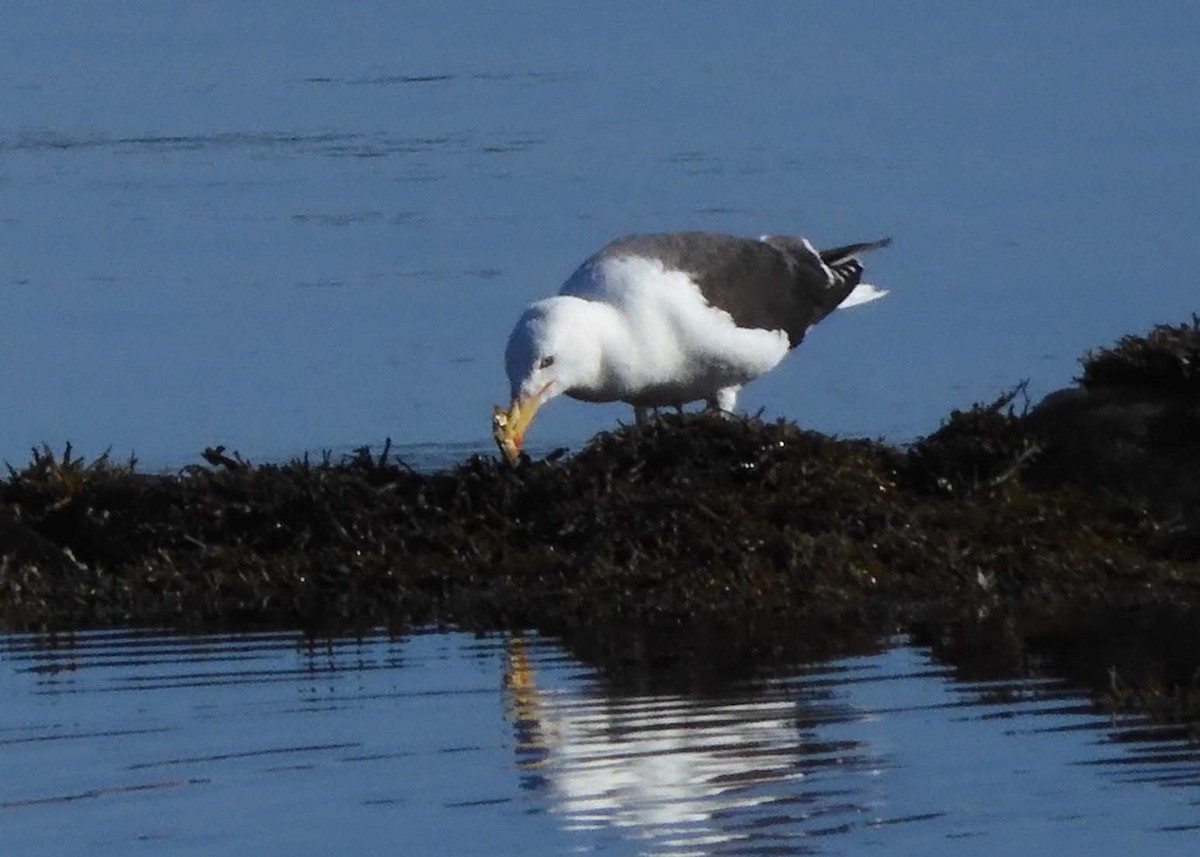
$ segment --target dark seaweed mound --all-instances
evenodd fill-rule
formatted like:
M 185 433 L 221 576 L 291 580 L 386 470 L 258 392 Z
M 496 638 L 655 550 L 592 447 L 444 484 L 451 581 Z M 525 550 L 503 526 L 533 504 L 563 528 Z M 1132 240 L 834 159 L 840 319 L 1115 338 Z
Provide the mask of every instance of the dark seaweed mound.
M 1196 435 L 1176 433 L 1195 415 L 1195 391 L 1151 384 L 1132 398 L 1113 399 L 1093 381 L 1029 412 L 1013 407 L 1021 387 L 988 404 L 953 413 L 937 431 L 906 449 L 872 441 L 833 439 L 787 423 L 691 414 L 599 435 L 574 457 L 509 466 L 479 456 L 448 472 L 416 473 L 385 448 L 345 458 L 256 466 L 220 449 L 206 450 L 205 463 L 174 474 L 142 474 L 129 464 L 36 450 L 31 463 L 0 480 L 0 614 L 10 630 L 147 624 L 193 629 L 301 626 L 317 631 L 440 623 L 481 630 L 534 628 L 561 636 L 581 654 L 612 666 L 667 662 L 737 670 L 776 659 L 853 649 L 898 631 L 912 632 L 944 652 L 983 651 L 1026 669 L 1044 659 L 1104 689 L 1120 674 L 1133 700 L 1148 681 L 1189 700 L 1200 650 L 1166 645 L 1155 659 L 1128 641 L 1151 639 L 1144 629 L 1194 629 L 1200 584 Z M 1182 355 L 1186 330 L 1155 328 L 1153 347 L 1127 339 L 1115 350 L 1142 366 L 1167 362 L 1145 356 L 1158 348 Z M 1168 489 L 1129 476 L 1148 467 L 1177 473 Z M 1072 655 L 1081 644 L 1104 660 Z M 1114 436 L 1113 420 L 1138 432 Z
M 1194 314 L 1190 322 L 1176 326 L 1160 325 L 1143 335 L 1123 337 L 1114 347 L 1101 349 L 1085 356 L 1082 362 L 1084 370 L 1080 383 L 1088 389 L 1123 386 L 1170 391 L 1195 397 L 1200 396 L 1200 315 Z
M 1047 484 L 1070 482 L 1149 510 L 1168 532 L 1173 552 L 1181 558 L 1200 559 L 1200 316 L 1193 316 L 1190 324 L 1156 327 L 1143 337 L 1125 336 L 1117 345 L 1085 356 L 1081 385 L 1049 395 L 1029 416 L 1028 427 L 1044 446 L 1035 473 Z

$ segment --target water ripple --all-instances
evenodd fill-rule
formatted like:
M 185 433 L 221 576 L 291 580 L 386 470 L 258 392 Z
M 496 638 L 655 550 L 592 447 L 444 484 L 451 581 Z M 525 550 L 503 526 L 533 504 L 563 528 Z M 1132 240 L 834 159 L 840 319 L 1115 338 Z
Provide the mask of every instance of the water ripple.
M 174 852 L 199 846 L 229 851 L 261 828 L 301 836 L 312 848 L 372 852 L 389 845 L 396 829 L 429 839 L 447 854 L 477 850 L 477 842 L 506 842 L 529 855 L 595 849 L 634 854 L 793 854 L 878 848 L 917 853 L 946 842 L 987 853 L 1017 849 L 1034 839 L 1047 848 L 1105 853 L 1101 830 L 1122 829 L 1126 845 L 1168 854 L 1195 827 L 1200 797 L 1200 753 L 1172 727 L 1104 717 L 1058 680 L 1040 678 L 958 682 L 950 669 L 901 641 L 872 655 L 806 665 L 697 692 L 646 692 L 655 682 L 613 684 L 579 663 L 553 641 L 535 636 L 476 638 L 458 634 L 309 639 L 294 633 L 192 636 L 136 631 L 0 637 L 0 666 L 10 698 L 0 717 L 0 822 L 22 854 L 51 854 L 37 832 L 51 826 L 81 853 L 101 835 L 110 843 L 163 842 Z M 283 836 L 277 849 L 259 839 L 262 853 L 288 853 Z M 222 817 L 219 831 L 202 821 Z

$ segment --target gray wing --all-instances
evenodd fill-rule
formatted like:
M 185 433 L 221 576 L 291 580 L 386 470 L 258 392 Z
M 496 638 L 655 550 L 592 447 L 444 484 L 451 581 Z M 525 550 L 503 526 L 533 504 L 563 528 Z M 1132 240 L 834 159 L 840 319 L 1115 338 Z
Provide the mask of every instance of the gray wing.
M 730 313 L 737 326 L 786 331 L 791 348 L 799 344 L 809 328 L 830 313 L 861 280 L 862 267 L 851 255 L 869 245 L 848 245 L 846 259 L 831 259 L 832 267 L 805 240 L 784 236 L 768 236 L 762 240 L 700 232 L 635 235 L 620 238 L 603 248 L 594 259 L 635 255 L 660 259 L 665 266 L 689 272 L 708 302 Z

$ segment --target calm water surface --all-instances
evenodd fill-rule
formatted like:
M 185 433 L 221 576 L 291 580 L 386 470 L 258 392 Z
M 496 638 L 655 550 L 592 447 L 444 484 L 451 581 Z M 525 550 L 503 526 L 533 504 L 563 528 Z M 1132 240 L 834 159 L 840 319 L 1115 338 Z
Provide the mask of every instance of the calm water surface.
M 120 854 L 662 854 L 863 853 L 898 854 L 1194 854 L 1200 823 L 1200 753 L 1148 724 L 1098 717 L 1079 694 L 1052 680 L 961 682 L 923 651 L 898 643 L 873 655 L 812 664 L 697 694 L 613 686 L 546 639 L 437 634 L 308 642 L 292 633 L 193 638 L 115 631 L 57 639 L 14 635 L 0 639 L 0 678 L 7 691 L 0 723 L 0 840 L 13 855 Z
M 931 430 L 946 413 L 1030 377 L 1035 395 L 1069 382 L 1083 350 L 1197 310 L 1200 114 L 1187 101 L 1200 75 L 1200 6 L 1192 2 L 916 2 L 560 4 L 326 2 L 94 3 L 8 0 L 0 36 L 0 459 L 24 462 L 33 443 L 73 441 L 86 454 L 135 452 L 148 467 L 181 465 L 214 442 L 267 458 L 382 441 L 446 447 L 435 463 L 488 445 L 490 405 L 507 394 L 500 357 L 510 325 L 526 302 L 552 292 L 586 254 L 622 232 L 695 228 L 751 234 L 796 231 L 828 244 L 892 233 L 897 243 L 872 261 L 876 279 L 894 289 L 889 300 L 828 320 L 782 368 L 748 388 L 741 404 L 833 432 L 905 439 Z M 626 410 L 562 402 L 543 412 L 530 445 L 578 445 Z

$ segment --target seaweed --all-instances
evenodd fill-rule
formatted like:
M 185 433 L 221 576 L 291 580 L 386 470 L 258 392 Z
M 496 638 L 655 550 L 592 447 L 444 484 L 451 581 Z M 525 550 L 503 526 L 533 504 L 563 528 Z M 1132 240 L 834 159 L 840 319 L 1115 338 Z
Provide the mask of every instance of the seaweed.
M 140 473 L 135 466 L 43 449 L 0 482 L 0 617 L 11 630 L 147 625 L 210 630 L 290 625 L 324 633 L 367 627 L 440 624 L 484 631 L 535 628 L 561 637 L 580 654 L 615 671 L 663 665 L 735 673 L 772 661 L 861 649 L 899 630 L 923 636 L 965 663 L 969 652 L 1062 654 L 1071 639 L 1110 662 L 1066 667 L 1112 704 L 1193 717 L 1195 653 L 1162 669 L 1119 667 L 1120 685 L 1109 679 L 1119 648 L 1112 615 L 1150 609 L 1175 617 L 1195 615 L 1200 587 L 1200 515 L 1188 517 L 1198 467 L 1177 479 L 1173 506 L 1137 482 L 1105 481 L 1103 431 L 1084 444 L 1094 404 L 1030 408 L 1021 384 L 991 402 L 953 413 L 937 431 L 906 448 L 869 440 L 832 438 L 788 423 L 700 414 L 671 416 L 597 435 L 576 455 L 510 464 L 476 456 L 449 470 L 421 474 L 394 455 L 389 441 L 342 458 L 256 464 L 222 446 L 206 449 L 199 462 L 174 473 Z M 1189 437 L 1170 442 L 1152 425 L 1138 454 L 1172 467 L 1192 461 Z M 972 631 L 1003 617 L 1004 636 Z
M 1094 389 L 1104 387 L 1123 386 L 1176 392 L 1193 396 L 1200 395 L 1200 315 L 1193 314 L 1190 321 L 1175 326 L 1158 324 L 1146 334 L 1123 336 L 1115 346 L 1088 353 L 1082 360 L 1083 374 L 1079 381 L 1085 388 Z

